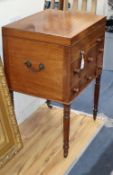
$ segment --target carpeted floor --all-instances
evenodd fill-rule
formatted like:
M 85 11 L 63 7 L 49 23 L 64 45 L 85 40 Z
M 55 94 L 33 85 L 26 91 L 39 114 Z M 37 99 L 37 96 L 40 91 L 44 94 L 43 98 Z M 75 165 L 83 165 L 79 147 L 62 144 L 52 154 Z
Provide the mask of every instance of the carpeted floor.
M 113 127 L 106 127 L 106 125 L 96 137 L 90 145 L 83 155 L 72 169 L 69 174 L 70 175 L 110 175 L 110 174 L 113 169 Z M 103 113 L 104 114 L 110 118 L 113 118 L 113 71 L 103 71 L 101 82 L 100 102 L 99 103 L 99 113 Z M 88 88 L 83 91 L 76 99 L 74 103 L 72 104 L 72 108 L 76 110 L 83 111 L 88 113 L 92 113 L 93 99 L 94 82 L 92 82 Z
M 102 175 L 100 174 L 105 175 L 103 174 L 107 175 L 110 175 L 111 171 L 113 171 L 113 140 L 109 146 L 108 144 L 108 146 L 99 158 L 96 163 L 89 172 L 84 174 L 85 175 Z
M 112 118 L 113 118 L 113 71 L 103 71 L 101 82 L 100 100 L 99 107 L 99 112 L 102 113 L 103 113 L 108 116 Z M 89 87 L 82 92 L 80 96 L 77 97 L 75 101 L 72 105 L 72 108 L 79 110 L 80 110 L 90 113 L 92 112 L 93 100 L 93 93 L 94 87 L 94 83 L 95 82 L 91 83 Z
M 113 169 L 113 127 L 104 127 L 91 144 L 84 154 L 77 163 L 72 169 L 69 174 L 70 175 L 110 175 L 110 174 Z M 99 113 L 103 113 L 108 116 L 108 117 L 113 118 L 113 71 L 103 71 L 101 82 L 100 102 L 99 105 Z M 92 97 L 94 86 L 94 81 L 86 90 L 81 93 L 81 94 L 76 100 L 71 107 L 77 110 L 81 110 L 85 112 L 90 113 L 92 112 L 93 100 L 93 95 Z

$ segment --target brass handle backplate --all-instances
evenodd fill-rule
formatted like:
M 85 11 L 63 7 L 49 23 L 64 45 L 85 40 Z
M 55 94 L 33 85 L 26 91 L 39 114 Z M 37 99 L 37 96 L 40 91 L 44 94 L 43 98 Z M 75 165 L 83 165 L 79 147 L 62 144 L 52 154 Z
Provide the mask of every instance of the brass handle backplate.
M 41 71 L 45 69 L 45 65 L 41 63 L 39 64 L 37 68 L 33 67 L 32 62 L 28 60 L 29 61 L 27 61 L 24 63 L 28 69 L 32 71 L 33 72 L 37 72 Z

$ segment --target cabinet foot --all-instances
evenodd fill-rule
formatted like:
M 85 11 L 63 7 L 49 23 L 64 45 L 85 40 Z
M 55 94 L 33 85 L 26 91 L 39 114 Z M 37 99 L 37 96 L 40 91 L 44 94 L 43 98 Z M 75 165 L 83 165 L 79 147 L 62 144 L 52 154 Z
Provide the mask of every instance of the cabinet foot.
M 51 109 L 52 108 L 51 101 L 49 100 L 47 100 L 46 103 L 49 109 L 50 108 Z

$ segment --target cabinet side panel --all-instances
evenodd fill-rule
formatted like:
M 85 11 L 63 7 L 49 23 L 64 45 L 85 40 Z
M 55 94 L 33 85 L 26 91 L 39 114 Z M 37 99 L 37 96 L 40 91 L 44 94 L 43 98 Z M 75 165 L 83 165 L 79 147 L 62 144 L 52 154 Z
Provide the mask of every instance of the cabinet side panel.
M 14 90 L 15 91 L 25 93 L 31 95 L 49 99 L 52 100 L 58 101 L 62 101 L 63 97 L 63 46 L 41 42 L 31 40 L 27 40 L 13 37 L 9 37 L 3 36 L 4 50 L 5 71 L 10 89 Z M 40 66 L 42 66 L 42 69 L 40 69 Z

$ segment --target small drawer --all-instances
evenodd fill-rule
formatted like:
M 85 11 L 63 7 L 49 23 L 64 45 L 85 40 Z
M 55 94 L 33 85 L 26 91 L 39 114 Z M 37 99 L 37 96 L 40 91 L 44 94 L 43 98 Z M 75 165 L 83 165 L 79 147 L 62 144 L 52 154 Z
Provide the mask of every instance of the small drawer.
M 90 49 L 86 56 L 85 63 L 86 61 L 85 66 L 82 72 L 81 71 L 80 82 L 80 90 L 84 89 L 89 83 L 90 82 L 96 77 L 96 71 L 97 57 L 97 44 L 91 48 Z
M 80 77 L 81 72 L 80 65 L 80 59 L 77 59 L 76 62 L 72 63 L 71 68 L 71 86 L 73 89 L 76 85 L 76 89 L 79 85 Z
M 88 53 L 86 54 L 85 55 L 83 51 L 82 52 L 83 54 L 80 54 L 79 59 L 78 59 L 73 63 L 72 63 L 71 67 L 72 71 L 71 82 L 71 92 L 72 96 L 75 96 L 91 82 L 96 76 L 96 72 L 97 58 L 97 50 L 98 52 L 97 44 L 91 48 L 90 49 Z M 82 59 L 84 60 L 82 63 Z M 80 64 L 85 64 L 83 65 Z
M 91 47 L 95 46 L 98 42 L 99 45 L 102 41 L 104 37 L 104 32 L 105 34 L 104 28 L 100 27 L 98 28 L 91 33 L 88 33 L 90 34 L 86 37 L 85 37 L 77 43 L 74 45 L 73 45 L 71 49 L 72 53 L 72 62 L 77 61 L 75 60 L 79 58 L 79 54 L 80 50 L 84 50 L 85 54 L 89 54 L 87 53 L 89 52 Z

